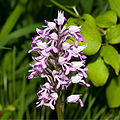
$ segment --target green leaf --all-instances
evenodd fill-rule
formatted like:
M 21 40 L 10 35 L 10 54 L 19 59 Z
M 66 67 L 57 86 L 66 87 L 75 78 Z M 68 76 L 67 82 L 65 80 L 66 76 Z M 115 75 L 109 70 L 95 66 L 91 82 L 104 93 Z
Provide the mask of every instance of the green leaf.
M 106 95 L 108 104 L 110 108 L 115 108 L 120 106 L 120 76 L 117 78 L 113 78 L 110 83 L 108 87 L 106 89 Z
M 82 24 L 82 28 L 80 32 L 82 34 L 82 38 L 83 37 L 85 42 L 80 42 L 78 43 L 79 47 L 81 45 L 86 45 L 86 47 L 84 51 L 83 52 L 87 55 L 92 55 L 96 53 L 98 53 L 96 52 L 100 49 L 101 43 L 101 38 L 100 34 L 97 29 L 95 22 L 95 19 L 91 16 L 89 14 L 85 14 L 82 18 L 82 19 L 83 20 L 79 21 L 76 19 L 71 18 L 71 19 L 68 20 L 68 24 L 67 27 L 71 25 L 77 25 L 81 23 Z M 75 38 L 73 37 L 72 37 L 69 39 L 65 41 L 71 44 L 74 45 Z M 71 39 L 74 41 L 69 40 Z
M 3 47 L 11 40 L 14 40 L 14 42 L 16 41 L 13 39 L 16 39 L 23 36 L 35 31 L 35 28 L 40 26 L 43 24 L 34 24 L 29 26 L 28 26 L 20 29 L 14 32 L 13 32 L 3 39 L 0 43 L 0 48 Z
M 87 71 L 88 77 L 88 79 L 92 81 L 93 85 L 97 87 L 102 86 L 106 83 L 109 75 L 109 73 L 108 69 L 101 58 L 99 56 L 96 61 L 93 62 L 88 64 L 87 67 L 90 69 Z
M 90 13 L 92 9 L 93 5 L 93 0 L 80 0 L 80 4 L 85 14 L 86 13 Z
M 0 41 L 6 36 L 10 33 L 13 28 L 21 15 L 23 13 L 24 9 L 25 8 L 21 5 L 18 5 L 15 9 L 11 14 L 4 25 L 1 31 L 0 37 Z
M 107 32 L 106 37 L 106 39 L 109 43 L 114 44 L 119 44 L 120 42 L 120 24 L 116 25 L 115 25 L 109 28 L 106 32 Z
M 3 74 L 2 72 L 3 75 L 7 73 L 7 77 L 9 81 L 10 80 L 12 79 L 12 51 L 7 52 L 5 55 L 4 55 L 2 63 L 2 68 L 1 66 L 2 70 Z
M 119 72 L 119 55 L 117 51 L 113 46 L 109 45 L 104 45 L 106 46 L 102 46 L 100 53 L 100 54 L 103 58 L 106 63 L 112 66 L 118 76 Z
M 120 0 L 108 0 L 110 5 L 111 9 L 115 11 L 118 15 L 120 18 Z
M 96 113 L 94 117 L 95 118 L 91 118 L 95 120 L 99 119 L 100 116 L 104 114 L 107 107 L 105 107 L 107 106 L 103 107 L 98 111 Z
M 65 25 L 67 28 L 72 25 L 73 25 L 77 26 L 79 23 L 79 19 L 70 17 L 67 21 L 67 23 Z M 70 39 L 68 39 L 65 41 L 71 44 L 74 45 L 75 38 L 74 37 L 70 37 Z M 70 40 L 71 39 L 73 40 Z
M 67 21 L 67 23 L 65 24 L 67 28 L 71 25 L 77 25 L 79 21 L 78 20 L 77 18 L 70 17 Z
M 104 13 L 105 14 L 99 15 L 96 19 L 96 23 L 99 27 L 106 28 L 107 28 L 111 26 L 116 24 L 117 20 L 117 16 L 115 12 L 113 11 L 108 11 Z
M 83 120 L 87 117 L 86 116 L 90 113 L 92 107 L 95 102 L 96 98 L 94 97 L 93 97 L 88 104 L 88 106 L 83 116 L 82 117 Z
M 21 99 L 19 107 L 19 109 L 17 117 L 18 119 L 22 120 L 23 114 L 24 114 L 25 100 L 25 91 L 26 83 L 26 79 L 23 79 L 22 89 L 21 94 Z
M 81 18 L 85 21 L 80 22 L 82 23 L 82 28 L 80 34 L 81 32 L 83 39 L 84 37 L 85 42 L 81 43 L 80 41 L 79 44 L 80 45 L 81 45 L 85 44 L 86 46 L 85 50 L 83 52 L 87 55 L 92 55 L 96 53 L 98 53 L 96 52 L 100 49 L 101 43 L 101 36 L 97 29 L 96 25 L 95 20 L 93 17 L 88 14 L 86 14 Z

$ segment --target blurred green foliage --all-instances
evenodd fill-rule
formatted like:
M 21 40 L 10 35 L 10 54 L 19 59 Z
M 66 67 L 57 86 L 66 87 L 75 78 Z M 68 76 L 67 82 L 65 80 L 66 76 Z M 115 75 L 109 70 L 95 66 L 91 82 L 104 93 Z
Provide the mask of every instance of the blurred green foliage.
M 83 94 L 82 98 L 85 105 L 82 109 L 79 104 L 65 104 L 64 115 L 65 119 L 111 119 L 120 120 L 120 78 L 119 74 L 120 70 L 120 9 L 120 0 L 4 0 L 0 0 L 0 65 L 0 119 L 42 119 L 40 120 L 49 119 L 57 119 L 56 112 L 46 107 L 39 108 L 35 109 L 35 102 L 37 101 L 37 97 L 36 92 L 38 92 L 40 84 L 44 82 L 41 78 L 29 80 L 25 78 L 28 75 L 29 63 L 32 62 L 31 57 L 27 52 L 30 48 L 32 40 L 31 38 L 35 36 L 35 27 L 41 28 L 43 24 L 44 18 L 51 22 L 57 15 L 57 11 L 61 9 L 65 11 L 65 15 L 68 20 L 68 25 L 82 25 L 82 29 L 81 32 L 85 41 L 87 48 L 83 51 L 88 57 L 87 61 L 87 65 L 89 68 L 87 81 L 89 81 L 91 85 L 89 89 L 83 86 L 74 85 L 72 90 L 70 87 L 67 91 L 74 93 L 78 93 Z M 83 45 L 80 42 L 79 45 Z M 70 41 L 66 41 L 72 43 Z

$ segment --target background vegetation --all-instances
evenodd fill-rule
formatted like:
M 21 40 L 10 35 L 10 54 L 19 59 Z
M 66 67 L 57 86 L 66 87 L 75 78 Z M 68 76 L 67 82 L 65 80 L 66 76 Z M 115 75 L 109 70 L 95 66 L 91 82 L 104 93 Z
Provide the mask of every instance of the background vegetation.
M 28 74 L 29 64 L 32 62 L 31 55 L 26 52 L 30 49 L 32 39 L 30 39 L 36 35 L 35 27 L 41 28 L 41 25 L 43 25 L 44 19 L 51 21 L 56 18 L 58 10 L 65 10 L 65 15 L 68 20 L 68 25 L 82 25 L 82 29 L 81 32 L 85 41 L 87 47 L 84 52 L 88 56 L 87 63 L 88 68 L 89 66 L 88 76 L 88 80 L 92 86 L 89 89 L 84 86 L 82 87 L 75 85 L 68 89 L 69 92 L 82 94 L 82 98 L 85 105 L 82 109 L 79 104 L 65 104 L 64 115 L 66 119 L 109 119 L 120 120 L 120 78 L 119 74 L 120 68 L 120 62 L 119 57 L 120 51 L 120 0 L 0 0 L 0 119 L 53 119 L 57 118 L 55 111 L 51 111 L 49 108 L 45 107 L 35 109 L 35 102 L 37 101 L 37 97 L 36 92 L 38 92 L 40 84 L 45 81 L 41 79 L 42 78 L 29 80 L 25 78 Z

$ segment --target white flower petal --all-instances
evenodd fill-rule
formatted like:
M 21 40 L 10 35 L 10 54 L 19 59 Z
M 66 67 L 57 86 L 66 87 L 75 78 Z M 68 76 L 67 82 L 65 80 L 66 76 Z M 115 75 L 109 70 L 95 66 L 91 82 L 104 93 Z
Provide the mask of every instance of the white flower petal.
M 81 95 L 71 95 L 67 97 L 67 102 L 71 102 L 75 103 L 79 100 L 80 96 Z
M 54 93 L 51 94 L 51 95 L 55 101 L 58 99 L 58 94 L 54 92 Z
M 56 24 L 53 22 L 49 22 L 47 23 L 50 30 L 55 29 L 56 28 Z
M 55 32 L 51 34 L 50 33 L 50 37 L 55 40 L 59 39 L 58 38 L 58 36 Z
M 70 44 L 66 42 L 65 41 L 62 45 L 62 47 L 65 51 L 66 50 L 69 48 L 70 48 L 71 44 Z
M 62 66 L 65 62 L 66 58 L 65 58 L 61 56 L 60 56 L 58 60 L 58 61 Z
M 74 64 L 73 65 L 73 67 L 75 67 L 77 69 L 83 66 L 84 65 L 84 61 L 74 61 L 70 63 Z
M 78 26 L 73 25 L 69 26 L 68 31 L 69 29 L 69 33 L 73 34 L 80 31 L 81 27 L 82 26 Z
M 66 26 L 64 25 L 61 31 L 61 34 L 66 28 Z
M 82 45 L 84 46 L 78 46 L 77 48 L 73 46 L 72 47 L 74 52 L 77 53 L 81 52 L 82 51 L 86 48 L 86 45 Z
M 57 19 L 58 25 L 63 25 L 64 21 L 64 11 L 62 12 L 63 11 L 58 11 L 58 18 Z
M 77 74 L 77 75 L 71 77 L 71 82 L 74 83 L 79 83 L 83 77 L 81 74 L 81 76 Z
M 39 48 L 41 49 L 45 49 L 47 46 L 46 42 L 45 42 L 40 41 L 36 43 Z

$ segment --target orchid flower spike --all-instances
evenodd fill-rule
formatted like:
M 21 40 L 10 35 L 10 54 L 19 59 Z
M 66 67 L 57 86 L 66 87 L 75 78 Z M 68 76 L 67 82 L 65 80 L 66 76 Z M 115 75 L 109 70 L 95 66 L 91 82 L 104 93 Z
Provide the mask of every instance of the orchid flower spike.
M 85 85 L 86 87 L 90 87 L 90 83 L 89 85 L 85 80 L 87 77 L 86 71 L 89 69 L 85 67 L 86 60 L 86 56 L 82 54 L 82 52 L 86 47 L 85 45 L 79 46 L 78 47 L 78 42 L 84 42 L 84 41 L 81 34 L 80 35 L 80 30 L 83 28 L 80 26 L 78 26 L 72 25 L 67 28 L 64 24 L 66 20 L 64 16 L 64 11 L 58 11 L 58 15 L 56 19 L 54 19 L 54 22 L 49 22 L 45 20 L 46 25 L 42 26 L 43 28 L 42 30 L 38 28 L 36 28 L 37 35 L 33 38 L 33 41 L 31 47 L 33 48 L 27 52 L 30 53 L 34 51 L 34 52 L 38 53 L 36 57 L 32 57 L 34 63 L 29 65 L 32 67 L 28 72 L 30 72 L 30 74 L 27 79 L 39 78 L 43 78 L 47 79 L 45 80 L 43 85 L 40 85 L 40 91 L 37 93 L 38 97 L 37 107 L 47 106 L 53 110 L 57 109 L 55 108 L 58 98 L 60 98 L 63 90 L 67 90 L 70 85 L 72 84 Z M 73 95 L 71 95 L 67 97 L 65 101 L 68 103 L 79 103 L 82 108 L 84 105 L 81 99 L 81 95 L 77 94 Z M 72 45 L 68 43 L 68 39 L 72 39 L 74 36 L 74 45 Z M 74 72 L 76 74 L 71 76 L 71 72 Z M 74 61 L 71 59 L 74 58 Z

